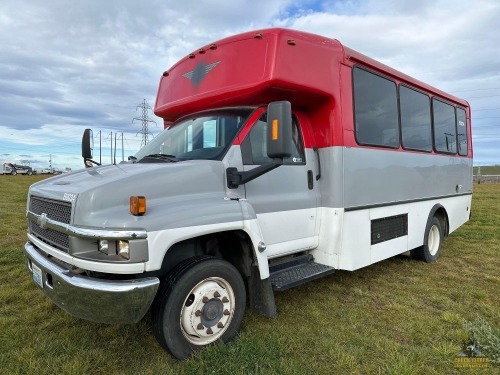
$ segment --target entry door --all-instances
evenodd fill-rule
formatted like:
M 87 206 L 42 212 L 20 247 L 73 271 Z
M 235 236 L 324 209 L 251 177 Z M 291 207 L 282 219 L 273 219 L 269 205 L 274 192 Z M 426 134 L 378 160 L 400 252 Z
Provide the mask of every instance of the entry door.
M 255 210 L 267 248 L 268 257 L 273 257 L 317 247 L 318 238 L 316 229 L 317 223 L 317 183 L 314 178 L 315 172 L 313 153 L 306 154 L 301 128 L 298 122 L 294 116 L 293 123 L 293 134 L 292 157 L 283 160 L 285 164 L 245 184 L 246 198 Z M 260 165 L 271 162 L 267 155 L 267 115 L 265 112 L 254 125 L 241 145 L 244 170 L 248 171 Z

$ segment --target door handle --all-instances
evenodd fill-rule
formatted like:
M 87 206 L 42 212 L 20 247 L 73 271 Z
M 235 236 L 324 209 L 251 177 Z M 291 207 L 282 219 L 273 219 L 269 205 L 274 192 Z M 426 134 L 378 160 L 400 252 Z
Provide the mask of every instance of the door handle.
M 313 172 L 312 170 L 308 170 L 307 173 L 308 185 L 308 187 L 311 191 L 314 187 L 314 181 Z

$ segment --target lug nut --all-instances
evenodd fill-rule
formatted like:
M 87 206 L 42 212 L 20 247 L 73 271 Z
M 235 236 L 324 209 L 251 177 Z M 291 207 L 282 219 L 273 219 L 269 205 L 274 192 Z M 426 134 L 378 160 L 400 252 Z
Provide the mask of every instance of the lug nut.
M 228 303 L 229 301 L 230 300 L 226 297 L 223 297 L 222 302 L 224 303 Z
M 225 327 L 224 326 L 220 321 L 217 325 L 217 327 L 221 329 Z
M 223 314 L 227 316 L 227 315 L 231 315 L 230 314 L 229 310 L 225 309 L 223 313 Z
M 219 298 L 220 296 L 220 294 L 216 291 L 214 294 L 215 299 L 216 298 Z
M 198 317 L 202 315 L 202 312 L 199 310 L 198 309 L 195 313 L 195 317 L 196 316 Z
M 200 323 L 197 325 L 197 329 L 200 330 L 204 329 L 204 327 L 202 323 Z
M 208 328 L 206 332 L 208 334 L 213 334 L 213 330 L 212 332 L 211 328 Z
M 202 300 L 204 302 L 202 303 L 207 303 L 209 301 L 208 297 L 204 296 Z

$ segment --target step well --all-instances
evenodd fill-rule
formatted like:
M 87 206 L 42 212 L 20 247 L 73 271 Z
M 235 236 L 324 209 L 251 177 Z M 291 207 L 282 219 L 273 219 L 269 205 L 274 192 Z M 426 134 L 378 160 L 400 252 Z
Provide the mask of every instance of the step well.
M 335 272 L 335 268 L 313 262 L 314 258 L 310 255 L 302 255 L 270 266 L 270 272 L 271 284 L 274 291 L 283 291 L 291 288 L 319 278 L 325 276 L 329 275 Z

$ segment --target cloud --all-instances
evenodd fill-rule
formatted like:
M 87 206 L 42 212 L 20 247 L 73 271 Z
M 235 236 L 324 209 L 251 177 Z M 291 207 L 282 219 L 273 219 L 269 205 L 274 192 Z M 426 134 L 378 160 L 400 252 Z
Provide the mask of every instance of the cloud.
M 132 123 L 136 107 L 144 98 L 153 106 L 160 75 L 183 56 L 213 41 L 239 32 L 274 26 L 283 26 L 311 32 L 338 39 L 346 45 L 431 84 L 470 100 L 474 108 L 495 109 L 489 117 L 500 116 L 500 109 L 494 96 L 499 90 L 488 92 L 490 98 L 476 98 L 477 89 L 500 86 L 493 83 L 500 78 L 500 50 L 498 46 L 500 2 L 488 0 L 471 3 L 466 1 L 326 0 L 253 0 L 192 0 L 176 1 L 146 0 L 141 2 L 126 0 L 71 2 L 56 0 L 48 2 L 3 0 L 0 4 L 0 98 L 0 151 L 22 148 L 19 143 L 32 147 L 64 144 L 59 135 L 65 135 L 67 144 L 72 144 L 74 154 L 78 154 L 82 128 L 129 132 L 131 137 L 141 129 L 138 122 Z M 483 126 L 493 125 L 494 118 L 481 119 L 484 114 L 473 116 L 479 134 Z M 493 130 L 500 137 L 500 130 Z

